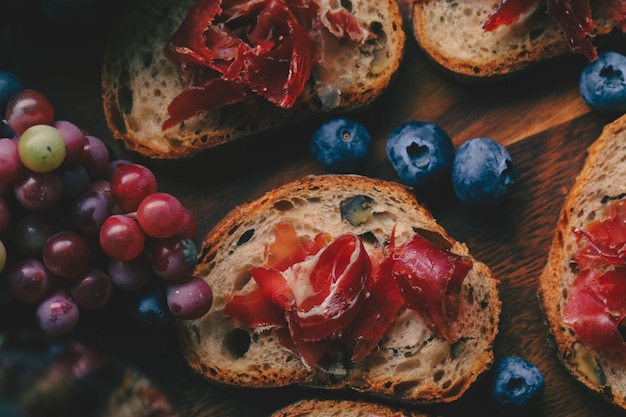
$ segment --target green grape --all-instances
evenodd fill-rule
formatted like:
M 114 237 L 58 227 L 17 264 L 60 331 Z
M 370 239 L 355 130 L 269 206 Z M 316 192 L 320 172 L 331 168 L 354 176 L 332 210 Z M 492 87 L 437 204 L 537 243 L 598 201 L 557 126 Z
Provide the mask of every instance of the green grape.
M 58 130 L 52 126 L 40 124 L 29 128 L 19 137 L 18 148 L 19 156 L 24 166 L 35 172 L 42 173 L 50 172 L 60 166 L 64 159 L 66 154 L 66 147 L 64 138 Z
M 0 242 L 0 273 L 2 272 L 6 264 L 6 260 L 7 256 L 6 249 L 1 240 Z

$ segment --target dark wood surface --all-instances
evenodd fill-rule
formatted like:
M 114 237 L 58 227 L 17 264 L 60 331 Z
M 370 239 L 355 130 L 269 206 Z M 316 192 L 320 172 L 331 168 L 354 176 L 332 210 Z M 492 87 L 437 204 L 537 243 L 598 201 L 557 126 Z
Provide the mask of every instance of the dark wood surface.
M 575 382 L 559 363 L 550 342 L 537 299 L 537 280 L 545 263 L 558 211 L 584 160 L 586 147 L 599 135 L 604 125 L 615 117 L 593 113 L 579 98 L 578 75 L 585 61 L 576 57 L 544 66 L 515 80 L 485 85 L 460 82 L 442 74 L 426 61 L 409 35 L 405 59 L 395 82 L 374 106 L 353 116 L 364 123 L 373 136 L 373 149 L 367 166 L 359 173 L 390 180 L 397 180 L 384 152 L 386 137 L 396 125 L 414 119 L 436 122 L 449 133 L 457 145 L 475 136 L 492 137 L 508 147 L 518 173 L 516 188 L 505 205 L 494 212 L 471 212 L 455 200 L 450 187 L 435 194 L 417 196 L 454 238 L 466 242 L 473 255 L 490 266 L 501 282 L 502 315 L 495 351 L 496 356 L 521 355 L 537 364 L 546 378 L 546 393 L 538 416 L 614 416 L 625 415 Z M 203 236 L 234 206 L 258 196 L 273 187 L 308 174 L 323 173 L 308 153 L 308 140 L 315 125 L 298 125 L 263 141 L 244 141 L 206 155 L 198 163 L 181 165 L 153 163 L 127 153 L 109 133 L 101 109 L 99 75 L 107 19 L 93 26 L 47 32 L 45 24 L 34 29 L 18 19 L 4 24 L 2 28 L 2 69 L 14 70 L 22 76 L 27 86 L 44 92 L 55 106 L 57 118 L 73 121 L 90 133 L 105 140 L 119 156 L 149 165 L 157 175 L 160 190 L 173 193 L 194 212 L 199 224 L 199 236 Z M 121 314 L 83 320 L 75 336 L 137 367 L 162 388 L 181 416 L 225 416 L 267 415 L 277 408 L 301 398 L 338 395 L 293 387 L 275 390 L 254 390 L 217 386 L 192 373 L 182 359 L 171 331 L 156 334 L 135 330 Z M 479 382 L 457 403 L 423 408 L 446 416 L 487 414 L 484 388 Z M 356 393 L 341 393 L 350 398 L 360 398 Z

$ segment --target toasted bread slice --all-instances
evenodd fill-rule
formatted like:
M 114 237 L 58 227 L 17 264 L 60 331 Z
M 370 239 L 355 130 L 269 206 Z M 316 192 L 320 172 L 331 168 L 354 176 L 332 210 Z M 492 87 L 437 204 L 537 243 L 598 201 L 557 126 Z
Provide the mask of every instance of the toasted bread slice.
M 560 213 L 547 263 L 540 278 L 539 296 L 550 332 L 554 339 L 560 360 L 574 377 L 592 390 L 604 395 L 620 407 L 626 408 L 626 380 L 623 375 L 626 370 L 626 354 L 610 353 L 585 345 L 568 326 L 563 323 L 563 310 L 568 298 L 568 294 L 578 274 L 572 263 L 572 257 L 580 249 L 572 228 L 584 228 L 590 221 L 603 219 L 605 209 L 614 199 L 624 196 L 626 192 L 626 185 L 623 180 L 626 173 L 626 115 L 605 127 L 600 137 L 589 147 L 586 161 L 567 197 Z
M 305 366 L 299 357 L 281 345 L 274 331 L 256 332 L 224 315 L 225 301 L 235 292 L 248 292 L 257 287 L 248 270 L 263 263 L 266 245 L 274 240 L 273 229 L 278 222 L 294 224 L 298 235 L 313 238 L 319 233 L 328 233 L 334 238 L 349 231 L 361 237 L 369 254 L 375 246 L 388 246 L 393 232 L 398 246 L 410 239 L 418 232 L 449 247 L 452 253 L 470 256 L 466 246 L 454 240 L 417 201 L 410 190 L 398 184 L 356 175 L 327 175 L 322 176 L 308 176 L 273 190 L 256 200 L 238 207 L 225 217 L 206 237 L 195 274 L 206 280 L 213 287 L 214 303 L 210 312 L 200 319 L 178 323 L 177 330 L 183 353 L 191 367 L 209 379 L 222 383 L 253 387 L 271 387 L 298 385 L 329 389 L 351 389 L 381 397 L 422 402 L 448 402 L 459 398 L 493 362 L 493 344 L 497 333 L 501 304 L 499 298 L 499 283 L 486 265 L 475 260 L 462 285 L 461 296 L 460 340 L 452 345 L 429 329 L 416 310 L 402 309 L 375 350 L 358 365 L 342 359 L 326 370 Z M 343 202 L 358 201 L 362 196 L 369 203 L 355 218 L 343 214 L 340 206 Z
M 509 25 L 504 25 L 492 31 L 484 31 L 482 24 L 486 19 L 500 4 L 500 0 L 462 0 L 456 1 L 440 0 L 416 1 L 411 12 L 411 21 L 415 37 L 422 50 L 437 64 L 451 73 L 465 78 L 484 79 L 510 75 L 543 62 L 570 53 L 566 39 L 556 21 L 546 13 L 545 2 L 540 2 L 516 21 Z M 594 10 L 593 15 L 598 35 L 611 33 L 613 27 L 609 20 L 600 15 Z
M 374 101 L 389 85 L 400 64 L 404 51 L 405 37 L 400 12 L 395 0 L 356 0 L 349 2 L 352 14 L 376 35 L 376 39 L 364 43 L 325 39 L 322 64 L 315 64 L 309 82 L 293 108 L 283 109 L 262 99 L 233 104 L 205 114 L 198 115 L 164 131 L 161 126 L 169 117 L 167 109 L 169 104 L 181 91 L 178 67 L 164 56 L 163 50 L 168 40 L 180 24 L 193 0 L 170 2 L 165 0 L 151 1 L 139 0 L 132 3 L 111 31 L 104 59 L 102 75 L 103 103 L 107 123 L 114 136 L 125 144 L 127 148 L 144 156 L 156 159 L 176 159 L 189 156 L 243 137 L 252 136 L 302 121 L 327 112 L 344 112 L 364 107 Z
M 345 400 L 312 400 L 303 400 L 285 407 L 272 414 L 271 417 L 430 417 L 426 414 L 412 411 L 393 408 L 375 403 L 359 401 Z

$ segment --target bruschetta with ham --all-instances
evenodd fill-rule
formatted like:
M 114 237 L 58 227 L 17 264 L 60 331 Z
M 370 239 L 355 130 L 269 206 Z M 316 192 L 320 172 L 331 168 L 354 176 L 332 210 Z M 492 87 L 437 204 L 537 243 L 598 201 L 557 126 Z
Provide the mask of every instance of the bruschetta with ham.
M 103 104 L 107 123 L 114 136 L 131 150 L 154 159 L 177 159 L 187 157 L 243 137 L 255 136 L 328 113 L 341 113 L 361 108 L 371 103 L 385 91 L 398 69 L 404 53 L 405 36 L 401 14 L 395 0 L 338 2 L 326 0 L 187 0 L 172 2 L 165 0 L 139 0 L 131 3 L 111 29 L 102 69 Z
M 355 175 L 308 176 L 270 191 L 256 200 L 237 207 L 219 223 L 205 239 L 196 273 L 213 288 L 214 302 L 211 311 L 201 319 L 178 323 L 177 329 L 183 352 L 190 366 L 211 381 L 249 387 L 271 387 L 299 385 L 333 389 L 350 389 L 385 397 L 426 403 L 451 401 L 460 397 L 493 361 L 493 343 L 498 330 L 500 307 L 498 282 L 487 266 L 472 257 L 464 244 L 455 241 L 416 200 L 410 190 L 398 184 Z
M 626 172 L 626 115 L 607 125 L 600 137 L 589 147 L 586 161 L 567 197 L 559 217 L 547 263 L 540 279 L 540 300 L 561 361 L 574 377 L 592 390 L 604 396 L 621 408 L 626 408 L 626 386 L 623 379 L 626 366 L 626 341 L 624 337 L 624 319 L 626 315 L 626 202 L 626 187 L 622 179 Z

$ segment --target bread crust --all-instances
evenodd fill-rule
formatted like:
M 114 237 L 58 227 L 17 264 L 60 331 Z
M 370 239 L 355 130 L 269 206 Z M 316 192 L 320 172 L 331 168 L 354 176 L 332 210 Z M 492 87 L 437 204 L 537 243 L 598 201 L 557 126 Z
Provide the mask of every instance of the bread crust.
M 354 175 L 323 175 L 306 177 L 272 190 L 255 200 L 233 209 L 208 235 L 203 243 L 200 261 L 195 273 L 207 281 L 213 287 L 214 303 L 211 311 L 200 320 L 178 322 L 177 331 L 183 353 L 191 367 L 204 376 L 219 383 L 261 388 L 298 385 L 329 389 L 350 389 L 393 399 L 427 403 L 434 402 L 448 402 L 459 398 L 493 362 L 493 343 L 497 333 L 500 312 L 499 283 L 486 265 L 476 260 L 463 285 L 461 306 L 464 319 L 459 321 L 464 339 L 452 347 L 428 329 L 417 312 L 403 309 L 389 329 L 378 349 L 359 365 L 338 362 L 330 372 L 305 367 L 299 359 L 280 345 L 272 332 L 255 333 L 223 315 L 225 299 L 235 291 L 248 291 L 256 285 L 249 275 L 249 268 L 261 264 L 265 245 L 273 240 L 273 226 L 280 221 L 292 222 L 299 235 L 312 237 L 321 232 L 329 233 L 334 237 L 347 231 L 369 237 L 363 241 L 367 247 L 388 244 L 394 226 L 396 243 L 400 245 L 419 231 L 449 246 L 454 253 L 471 256 L 466 246 L 452 238 L 417 201 L 409 189 L 395 183 Z M 362 194 L 372 199 L 373 205 L 366 222 L 353 226 L 341 217 L 340 202 Z
M 579 381 L 593 391 L 601 395 L 621 408 L 626 408 L 626 382 L 623 376 L 626 370 L 626 354 L 609 353 L 584 345 L 570 328 L 564 325 L 562 318 L 563 307 L 567 301 L 568 291 L 577 275 L 571 267 L 571 259 L 579 248 L 571 231 L 573 227 L 584 228 L 590 221 L 602 218 L 605 208 L 615 198 L 621 198 L 626 192 L 626 186 L 622 180 L 626 172 L 626 164 L 624 160 L 626 153 L 626 116 L 623 116 L 605 127 L 600 137 L 589 147 L 586 161 L 569 192 L 559 215 L 546 265 L 540 277 L 538 294 L 543 312 L 559 358 L 567 370 Z
M 355 42 L 326 42 L 327 48 L 323 65 L 315 65 L 309 83 L 293 108 L 282 109 L 260 98 L 251 102 L 239 103 L 193 117 L 163 132 L 161 126 L 168 117 L 167 106 L 181 91 L 177 66 L 165 58 L 163 49 L 171 35 L 180 24 L 188 8 L 196 0 L 184 0 L 175 2 L 138 0 L 133 2 L 112 28 L 103 60 L 102 81 L 103 108 L 107 123 L 114 137 L 123 142 L 128 149 L 148 158 L 173 160 L 192 156 L 215 147 L 240 139 L 279 129 L 327 113 L 335 114 L 359 109 L 373 102 L 390 84 L 399 67 L 403 57 L 406 38 L 399 9 L 395 0 L 382 0 L 372 4 L 371 0 L 357 0 L 351 2 L 354 15 L 369 26 L 378 36 L 376 40 L 362 44 Z M 339 90 L 338 102 L 326 108 L 320 98 L 315 81 L 335 92 Z
M 303 400 L 285 407 L 273 413 L 270 417 L 428 417 L 432 415 L 412 411 L 394 408 L 370 402 L 346 400 L 319 400 L 311 399 L 309 400 Z
M 545 2 L 539 2 L 537 6 L 522 16 L 516 22 L 489 32 L 482 30 L 482 23 L 500 4 L 499 0 L 488 1 L 482 0 L 430 0 L 423 2 L 415 2 L 411 14 L 411 20 L 413 33 L 420 47 L 429 58 L 446 71 L 466 79 L 483 79 L 505 78 L 553 59 L 567 55 L 570 51 L 564 35 L 556 22 L 545 12 Z M 592 6 L 597 35 L 607 35 L 613 30 L 613 26 Z

